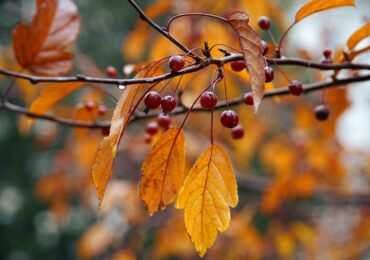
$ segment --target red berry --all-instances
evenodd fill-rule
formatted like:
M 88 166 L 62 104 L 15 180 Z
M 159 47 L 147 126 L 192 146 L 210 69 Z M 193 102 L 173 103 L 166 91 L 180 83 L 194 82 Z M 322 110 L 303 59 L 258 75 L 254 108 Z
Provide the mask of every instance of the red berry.
M 161 103 L 162 98 L 161 97 L 158 92 L 153 91 L 149 91 L 145 96 L 144 98 L 144 102 L 146 106 L 152 109 L 155 109 L 159 107 Z
M 153 135 L 157 133 L 158 129 L 158 127 L 159 127 L 157 122 L 149 122 L 146 126 L 146 128 L 145 129 L 148 134 Z
M 238 125 L 231 130 L 231 134 L 233 139 L 241 139 L 244 135 L 244 130 L 242 126 L 240 125 Z
M 292 80 L 289 85 L 288 88 L 289 88 L 289 92 L 293 95 L 298 96 L 302 94 L 303 90 L 303 88 L 302 83 L 296 80 Z
M 214 108 L 218 101 L 217 97 L 214 93 L 210 91 L 205 91 L 207 92 L 203 92 L 200 97 L 200 103 L 203 108 L 210 109 Z
M 184 68 L 185 64 L 185 60 L 184 60 L 183 56 L 177 55 L 173 55 L 175 56 L 171 56 L 169 60 L 169 69 L 170 67 L 171 71 L 176 72 Z
M 101 132 L 104 137 L 109 136 L 110 132 L 110 127 L 105 127 L 101 129 Z
M 246 67 L 246 65 L 244 61 L 240 60 L 236 61 L 234 61 L 230 63 L 230 65 L 233 71 L 239 72 L 245 69 Z
M 332 51 L 329 49 L 325 49 L 323 52 L 324 57 L 326 58 L 330 58 L 332 54 Z
M 84 106 L 86 107 L 84 108 L 90 111 L 93 111 L 91 110 L 95 109 L 96 105 L 94 101 L 88 101 L 86 102 L 85 102 Z
M 106 69 L 106 72 L 107 76 L 112 77 L 117 77 L 117 72 L 116 68 L 112 66 L 108 66 Z
M 239 121 L 239 118 L 236 112 L 232 110 L 226 110 L 222 112 L 220 119 L 222 125 L 228 128 L 233 128 L 237 126 Z
M 259 27 L 264 30 L 269 30 L 271 23 L 269 18 L 265 16 L 261 16 L 258 21 Z
M 100 104 L 98 107 L 98 113 L 101 117 L 102 116 L 106 114 L 107 110 L 106 106 L 104 104 Z
M 148 134 L 147 134 L 144 139 L 144 140 L 146 144 L 150 144 L 152 140 L 152 136 Z
M 268 66 L 266 66 L 265 69 L 265 81 L 266 83 L 271 82 L 274 78 L 274 72 L 272 68 Z
M 161 106 L 164 112 L 170 112 L 174 110 L 177 104 L 175 98 L 173 96 L 169 95 L 168 95 L 164 97 L 163 97 L 161 101 Z
M 330 112 L 328 107 L 324 105 L 318 105 L 315 109 L 315 116 L 317 120 L 324 121 L 328 119 Z
M 247 105 L 253 105 L 254 103 L 253 94 L 251 92 L 247 92 L 249 93 L 244 94 L 243 99 L 244 103 Z
M 159 125 L 160 126 L 165 129 L 168 129 L 170 125 L 171 119 L 169 115 L 164 114 L 160 114 L 157 119 L 157 121 Z
M 269 49 L 269 45 L 263 40 L 261 40 L 262 48 L 263 48 L 262 51 L 262 55 L 264 56 L 268 53 Z

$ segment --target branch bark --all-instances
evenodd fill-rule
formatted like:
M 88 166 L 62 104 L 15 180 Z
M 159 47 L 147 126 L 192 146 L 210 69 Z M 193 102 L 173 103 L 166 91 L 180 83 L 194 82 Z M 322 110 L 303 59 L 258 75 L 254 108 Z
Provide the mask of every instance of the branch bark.
M 92 129 L 109 127 L 111 122 L 98 122 L 88 123 L 66 118 L 59 118 L 52 115 L 42 114 L 42 115 L 30 112 L 25 108 L 9 102 L 5 101 L 0 104 L 0 109 L 4 109 L 12 112 L 25 115 L 31 118 L 46 120 L 58 123 L 66 126 L 90 128 Z M 304 93 L 308 93 L 314 91 L 322 89 L 336 87 L 351 83 L 367 81 L 370 80 L 370 74 L 368 75 L 347 77 L 342 79 L 307 84 L 303 85 Z M 287 86 L 265 92 L 265 99 L 271 98 L 275 96 L 283 96 L 289 94 L 289 90 Z M 142 120 L 157 117 L 159 112 L 146 114 L 142 113 L 135 113 L 133 117 L 130 122 Z M 242 103 L 242 96 L 228 101 L 228 106 L 233 106 L 238 105 Z M 185 107 L 177 107 L 171 114 L 177 115 L 186 113 L 189 110 Z M 192 110 L 192 112 L 209 112 L 209 110 L 206 110 L 199 106 L 195 106 Z M 225 101 L 218 103 L 214 109 L 223 109 L 227 107 L 227 105 Z

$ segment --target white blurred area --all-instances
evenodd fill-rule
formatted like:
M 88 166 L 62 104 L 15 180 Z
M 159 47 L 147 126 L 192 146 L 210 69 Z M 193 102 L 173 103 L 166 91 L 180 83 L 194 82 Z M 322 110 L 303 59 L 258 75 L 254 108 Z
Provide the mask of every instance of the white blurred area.
M 343 7 L 315 14 L 306 18 L 300 22 L 289 32 L 287 40 L 288 46 L 298 46 L 306 50 L 319 60 L 323 49 L 327 47 L 333 50 L 337 50 L 344 47 L 349 36 L 356 30 L 370 21 L 370 0 L 356 0 L 356 8 L 350 7 Z M 352 103 L 348 110 L 344 113 L 338 125 L 338 139 L 347 149 L 366 152 L 370 152 L 370 82 L 352 84 L 349 88 L 349 98 Z M 293 21 L 295 13 L 302 5 L 302 1 L 295 1 L 288 22 Z M 355 62 L 362 63 L 369 63 L 370 59 L 370 53 L 368 53 L 356 58 Z M 359 44 L 358 48 L 364 47 L 370 45 L 370 36 Z

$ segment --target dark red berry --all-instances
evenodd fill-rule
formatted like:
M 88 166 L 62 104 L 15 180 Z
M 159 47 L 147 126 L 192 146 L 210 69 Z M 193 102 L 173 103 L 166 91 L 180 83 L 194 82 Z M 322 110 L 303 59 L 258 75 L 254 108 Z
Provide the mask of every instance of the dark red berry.
M 325 49 L 323 52 L 324 57 L 326 58 L 330 58 L 332 54 L 332 51 L 329 49 Z
M 231 130 L 231 134 L 233 139 L 241 139 L 244 135 L 244 128 L 240 125 L 238 125 Z
M 169 60 L 169 69 L 170 67 L 171 71 L 176 72 L 184 68 L 185 64 L 185 60 L 184 60 L 183 56 L 177 55 L 173 55 L 175 56 L 171 56 Z
M 101 117 L 102 116 L 106 114 L 107 110 L 106 106 L 104 104 L 100 104 L 98 107 L 98 113 Z
M 84 108 L 90 111 L 93 111 L 91 110 L 95 109 L 96 105 L 94 101 L 88 101 L 86 102 L 85 102 L 84 106 L 86 107 Z
M 263 40 L 261 40 L 262 50 L 262 55 L 264 56 L 268 53 L 269 49 L 269 45 Z
M 144 140 L 146 144 L 150 144 L 152 141 L 152 136 L 148 134 L 144 137 Z
M 112 66 L 108 66 L 106 69 L 106 72 L 107 76 L 112 77 L 117 77 L 117 72 L 116 68 Z
M 271 82 L 274 78 L 274 72 L 272 68 L 268 66 L 266 66 L 265 69 L 265 81 L 266 83 Z
M 161 106 L 164 112 L 170 112 L 174 110 L 177 104 L 175 98 L 173 96 L 169 95 L 168 95 L 164 97 L 163 97 L 161 101 Z
M 289 85 L 288 88 L 289 88 L 289 92 L 293 95 L 298 96 L 302 94 L 303 90 L 303 88 L 302 83 L 296 80 L 292 80 Z
M 104 137 L 109 136 L 110 132 L 110 127 L 105 127 L 101 129 L 101 132 Z
M 271 23 L 269 18 L 265 16 L 261 16 L 258 21 L 259 27 L 264 30 L 269 30 Z
M 237 126 L 239 121 L 239 118 L 236 112 L 232 110 L 226 110 L 222 112 L 220 119 L 222 125 L 228 128 L 233 128 Z
M 145 129 L 148 134 L 153 135 L 157 133 L 158 129 L 158 127 L 159 127 L 157 122 L 149 122 L 146 126 L 146 128 Z
M 214 108 L 218 101 L 217 97 L 214 93 L 210 91 L 205 91 L 207 92 L 203 92 L 200 97 L 200 103 L 203 108 L 210 109 Z
M 165 129 L 168 129 L 170 125 L 171 119 L 169 115 L 164 114 L 160 114 L 157 119 L 157 121 L 159 125 L 160 126 Z
M 328 119 L 330 112 L 328 107 L 324 105 L 318 105 L 315 109 L 315 116 L 317 120 L 324 121 Z
M 254 103 L 253 94 L 251 92 L 247 92 L 249 93 L 244 94 L 243 99 L 244 103 L 247 105 L 253 105 Z
M 239 72 L 245 69 L 246 67 L 246 65 L 244 61 L 238 60 L 239 61 L 234 61 L 230 63 L 230 65 L 233 71 Z
M 162 98 L 161 97 L 158 92 L 154 91 L 150 91 L 145 95 L 144 100 L 144 102 L 146 106 L 152 109 L 155 109 L 159 107 L 161 103 Z

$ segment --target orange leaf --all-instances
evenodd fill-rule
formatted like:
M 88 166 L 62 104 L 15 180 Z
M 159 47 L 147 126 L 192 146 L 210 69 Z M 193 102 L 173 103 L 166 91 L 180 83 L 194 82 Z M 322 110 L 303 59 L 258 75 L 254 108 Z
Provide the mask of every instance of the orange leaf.
M 113 113 L 111 124 L 110 133 L 108 137 L 103 138 L 99 146 L 96 156 L 94 164 L 92 170 L 93 181 L 96 188 L 100 207 L 102 202 L 107 185 L 112 173 L 113 164 L 116 153 L 119 143 L 128 124 L 131 115 L 131 111 L 133 104 L 134 99 L 139 89 L 139 85 L 132 85 L 125 90 L 121 96 L 117 104 Z
M 265 64 L 264 58 L 262 54 L 262 49 L 261 40 L 257 33 L 248 25 L 249 17 L 247 13 L 243 12 L 235 12 L 230 15 L 228 19 L 229 23 L 238 34 L 240 44 L 246 65 L 250 75 L 251 81 L 251 86 L 254 100 L 255 112 L 260 104 L 264 95 L 265 74 L 264 70 Z
M 75 109 L 74 119 L 78 121 L 85 122 L 94 122 L 96 119 L 98 115 L 96 109 L 90 110 L 85 108 L 84 104 L 81 103 L 77 105 L 77 106 Z M 76 127 L 75 130 L 76 137 L 79 139 L 81 139 L 85 137 L 89 130 L 88 128 L 78 127 Z
M 143 163 L 142 168 L 143 175 L 142 176 L 140 186 L 140 196 L 146 206 L 149 213 L 152 214 L 158 211 L 165 209 L 166 205 L 172 203 L 176 198 L 184 177 L 185 163 L 185 139 L 183 131 L 178 128 L 171 128 L 164 133 L 154 146 Z
M 39 114 L 43 114 L 49 110 L 55 105 L 73 92 L 86 84 L 87 83 L 75 82 L 70 83 L 58 84 L 49 86 L 42 89 L 39 96 L 31 103 L 29 110 L 32 112 Z
M 312 0 L 301 8 L 296 14 L 295 19 L 295 23 L 312 14 L 330 9 L 343 6 L 355 6 L 355 0 Z
M 37 11 L 30 26 L 22 22 L 13 30 L 13 46 L 16 57 L 20 65 L 36 74 L 55 76 L 67 74 L 72 69 L 72 54 L 66 51 L 66 48 L 75 41 L 80 29 L 80 19 L 77 8 L 72 0 L 65 0 L 61 1 L 51 0 L 37 0 Z
M 351 35 L 347 41 L 347 46 L 349 49 L 353 49 L 358 43 L 367 37 L 370 36 L 370 23 L 369 23 L 357 30 Z
M 217 231 L 223 232 L 228 228 L 230 220 L 230 211 L 229 207 L 235 207 L 238 202 L 237 186 L 230 159 L 222 147 L 218 145 L 210 145 L 197 160 L 191 169 L 182 186 L 179 194 L 176 207 L 179 208 L 185 208 L 185 222 L 186 228 L 194 244 L 199 255 L 203 256 L 207 250 L 212 246 L 216 239 L 217 235 Z

